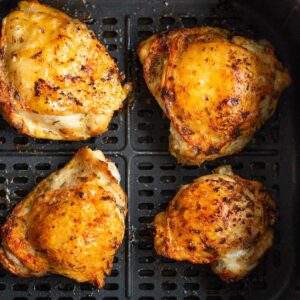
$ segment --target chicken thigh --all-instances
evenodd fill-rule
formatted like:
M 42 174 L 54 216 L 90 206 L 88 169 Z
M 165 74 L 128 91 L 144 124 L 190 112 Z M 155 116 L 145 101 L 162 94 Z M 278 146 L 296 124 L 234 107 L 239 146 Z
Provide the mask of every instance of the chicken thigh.
M 160 33 L 149 38 L 141 43 L 138 48 L 138 54 L 143 67 L 144 77 L 149 89 L 171 122 L 170 129 L 169 150 L 181 164 L 199 165 L 207 160 L 213 160 L 219 157 L 230 155 L 241 151 L 252 138 L 254 134 L 274 113 L 279 98 L 284 89 L 290 84 L 291 80 L 287 71 L 276 58 L 272 49 L 264 43 L 260 43 L 240 36 L 232 36 L 229 31 L 217 28 L 206 27 L 179 29 Z
M 216 174 L 200 177 L 191 184 L 182 187 L 168 206 L 167 211 L 159 213 L 154 219 L 155 235 L 155 248 L 158 254 L 176 260 L 186 260 L 195 264 L 211 264 L 213 271 L 226 281 L 236 281 L 241 279 L 249 273 L 256 265 L 265 252 L 271 247 L 273 239 L 273 231 L 272 226 L 276 220 L 276 206 L 271 196 L 259 182 L 247 180 L 233 174 L 229 165 L 218 168 Z
M 94 33 L 78 20 L 73 19 L 62 12 L 34 1 L 21 1 L 16 10 L 11 13 L 3 20 L 0 41 L 0 109 L 4 118 L 21 133 L 37 138 L 61 140 L 83 140 L 102 133 L 106 130 L 114 112 L 120 108 L 130 89 L 130 84 L 121 85 L 122 78 L 114 61 L 109 55 L 105 48 L 97 39 Z
M 33 276 L 42 276 L 49 273 L 59 274 L 73 279 L 79 282 L 89 282 L 100 288 L 104 286 L 104 278 L 111 273 L 113 260 L 117 250 L 123 239 L 125 227 L 125 218 L 127 211 L 127 198 L 119 183 L 120 177 L 116 166 L 106 158 L 100 150 L 94 151 L 87 148 L 81 148 L 66 166 L 50 175 L 35 187 L 31 193 L 14 208 L 2 228 L 2 244 L 0 248 L 0 263 L 8 270 L 14 274 L 22 277 Z

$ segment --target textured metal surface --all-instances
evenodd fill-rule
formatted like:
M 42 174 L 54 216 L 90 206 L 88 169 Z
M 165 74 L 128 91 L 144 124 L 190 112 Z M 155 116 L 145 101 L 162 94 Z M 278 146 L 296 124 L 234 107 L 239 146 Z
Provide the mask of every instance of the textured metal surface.
M 57 276 L 23 279 L 10 275 L 0 267 L 0 300 L 121 300 L 125 299 L 142 300 L 191 300 L 300 299 L 299 262 L 296 258 L 296 252 L 299 248 L 299 224 L 297 196 L 297 179 L 300 127 L 296 117 L 300 107 L 296 107 L 297 67 L 300 51 L 295 41 L 300 40 L 298 15 L 300 11 L 294 1 L 252 1 L 247 8 L 244 1 L 219 2 L 200 0 L 155 1 L 137 0 L 118 1 L 114 0 L 49 0 L 44 2 L 62 9 L 71 15 L 87 21 L 99 38 L 108 48 L 112 56 L 116 58 L 121 69 L 135 83 L 136 101 L 130 109 L 118 112 L 112 121 L 109 132 L 85 142 L 62 142 L 37 140 L 22 136 L 4 122 L 0 120 L 0 223 L 3 223 L 8 212 L 7 202 L 10 198 L 10 207 L 22 198 L 43 178 L 69 160 L 75 150 L 84 145 L 101 149 L 117 163 L 122 177 L 122 183 L 129 196 L 129 210 L 126 237 L 116 259 L 112 274 L 107 280 L 104 290 L 98 290 L 87 284 L 78 284 L 71 280 Z M 256 38 L 266 38 L 275 46 L 278 56 L 293 70 L 294 85 L 281 100 L 278 111 L 241 154 L 208 163 L 199 168 L 179 166 L 168 153 L 168 122 L 146 88 L 135 52 L 135 47 L 139 41 L 153 33 L 164 29 L 205 24 L 222 26 L 244 35 Z M 164 209 L 180 185 L 189 183 L 197 176 L 210 173 L 212 169 L 222 163 L 231 163 L 238 175 L 262 181 L 273 194 L 277 200 L 280 211 L 280 219 L 276 227 L 274 246 L 256 270 L 247 279 L 235 284 L 226 284 L 211 272 L 208 266 L 194 265 L 184 262 L 175 262 L 155 255 L 149 224 L 156 213 Z M 18 1 L 0 0 L 0 18 L 5 15 Z

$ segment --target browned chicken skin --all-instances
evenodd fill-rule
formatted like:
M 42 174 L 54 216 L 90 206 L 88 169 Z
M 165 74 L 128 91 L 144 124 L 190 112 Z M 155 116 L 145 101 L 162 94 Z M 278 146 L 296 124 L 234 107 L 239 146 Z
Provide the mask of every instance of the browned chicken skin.
M 272 226 L 276 220 L 276 207 L 272 198 L 259 182 L 247 180 L 233 174 L 229 166 L 224 166 L 217 169 L 215 174 L 200 177 L 191 184 L 182 187 L 171 202 L 166 211 L 158 214 L 154 219 L 155 233 L 155 248 L 158 254 L 176 260 L 186 260 L 195 264 L 211 264 L 213 271 L 226 281 L 235 281 L 243 278 L 256 266 L 259 260 L 267 250 L 271 247 L 273 239 L 273 231 Z
M 8 270 L 18 276 L 40 276 L 50 273 L 56 273 L 73 279 L 79 282 L 89 282 L 98 287 L 103 287 L 105 276 L 110 274 L 114 257 L 119 246 L 122 242 L 125 228 L 125 218 L 127 210 L 127 198 L 119 184 L 119 174 L 114 164 L 105 158 L 101 151 L 93 151 L 87 148 L 81 148 L 65 167 L 53 173 L 36 186 L 32 192 L 15 207 L 2 228 L 2 244 L 0 248 L 0 263 Z
M 169 148 L 171 153 L 183 164 L 199 165 L 205 161 L 236 153 L 242 150 L 252 138 L 254 134 L 274 113 L 279 98 L 284 89 L 289 85 L 291 80 L 287 71 L 276 58 L 272 49 L 264 44 L 238 36 L 231 36 L 229 31 L 217 28 L 205 27 L 180 29 L 159 33 L 142 42 L 138 48 L 139 57 L 143 67 L 144 77 L 149 89 L 167 116 L 171 120 Z
M 20 132 L 38 138 L 61 140 L 82 140 L 106 131 L 114 112 L 120 108 L 130 89 L 129 83 L 122 88 L 121 82 L 122 78 L 114 61 L 92 31 L 88 30 L 87 26 L 78 20 L 73 19 L 62 12 L 53 8 L 40 4 L 36 1 L 21 1 L 16 10 L 11 13 L 3 20 L 0 39 L 0 109 L 5 119 Z

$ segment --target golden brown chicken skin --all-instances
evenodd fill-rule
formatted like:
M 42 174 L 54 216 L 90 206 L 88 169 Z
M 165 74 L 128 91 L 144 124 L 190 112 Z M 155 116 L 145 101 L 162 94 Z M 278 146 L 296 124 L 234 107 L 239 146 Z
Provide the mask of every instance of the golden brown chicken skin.
M 114 61 L 109 55 L 105 48 L 97 39 L 94 33 L 88 29 L 86 25 L 53 8 L 40 4 L 36 1 L 21 1 L 17 9 L 4 18 L 0 36 L 0 109 L 5 119 L 21 133 L 38 138 L 61 140 L 82 140 L 102 133 L 106 130 L 114 112 L 120 108 L 130 89 L 129 83 L 122 88 L 121 82 L 122 78 Z
M 276 206 L 271 196 L 259 182 L 247 180 L 233 174 L 229 166 L 223 166 L 218 169 L 216 174 L 209 175 L 200 177 L 191 184 L 182 187 L 170 203 L 166 211 L 158 214 L 154 219 L 155 235 L 155 249 L 158 254 L 176 260 L 186 260 L 195 264 L 211 264 L 213 271 L 226 281 L 236 281 L 241 279 L 249 273 L 256 265 L 265 252 L 271 247 L 273 239 L 273 231 L 272 226 L 276 220 Z
M 229 31 L 217 28 L 205 27 L 180 29 L 160 33 L 149 38 L 141 43 L 138 48 L 138 54 L 143 67 L 144 77 L 149 89 L 171 122 L 169 146 L 170 151 L 181 164 L 199 165 L 205 161 L 236 153 L 242 150 L 251 139 L 256 131 L 271 117 L 275 110 L 281 93 L 289 86 L 291 80 L 287 71 L 276 58 L 272 49 L 267 45 L 239 36 L 232 36 Z
M 119 246 L 122 242 L 125 228 L 125 218 L 127 210 L 127 198 L 119 184 L 119 174 L 115 165 L 103 156 L 101 151 L 93 151 L 87 148 L 81 148 L 65 167 L 53 173 L 36 186 L 30 194 L 26 197 L 15 207 L 2 228 L 2 244 L 0 248 L 0 262 L 4 267 L 15 275 L 24 277 L 33 276 L 42 276 L 49 273 L 59 274 L 73 279 L 79 282 L 90 282 L 99 288 L 103 287 L 105 276 L 109 275 L 111 271 L 114 257 Z

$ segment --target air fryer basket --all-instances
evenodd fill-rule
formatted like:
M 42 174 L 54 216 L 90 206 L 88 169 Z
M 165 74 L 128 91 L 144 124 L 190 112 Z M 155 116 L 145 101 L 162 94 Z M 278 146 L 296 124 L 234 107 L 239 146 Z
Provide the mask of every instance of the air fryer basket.
M 4 222 L 11 207 L 23 197 L 43 178 L 69 160 L 74 151 L 84 145 L 102 150 L 117 163 L 122 177 L 122 184 L 129 196 L 129 211 L 127 222 L 126 238 L 116 257 L 112 273 L 107 279 L 104 289 L 98 290 L 89 284 L 78 284 L 71 280 L 53 275 L 40 278 L 18 278 L 0 268 L 0 300 L 122 300 L 126 299 L 141 300 L 189 300 L 300 299 L 300 270 L 299 259 L 300 243 L 298 211 L 300 206 L 297 200 L 300 150 L 300 104 L 296 97 L 300 84 L 299 68 L 300 54 L 300 2 L 295 0 L 218 1 L 212 0 L 126 0 L 40 0 L 65 11 L 72 16 L 85 20 L 116 59 L 120 68 L 134 84 L 136 101 L 133 106 L 115 114 L 108 132 L 86 142 L 63 142 L 39 140 L 20 135 L 3 121 L 0 122 L 0 225 Z M 135 51 L 138 42 L 153 33 L 170 28 L 189 27 L 198 25 L 210 25 L 228 28 L 236 33 L 257 39 L 267 39 L 274 45 L 277 55 L 291 71 L 294 83 L 281 99 L 277 113 L 264 127 L 242 153 L 205 164 L 199 168 L 179 166 L 168 152 L 168 121 L 146 88 Z M 155 255 L 149 224 L 156 213 L 164 209 L 180 185 L 189 183 L 197 176 L 210 173 L 213 168 L 224 163 L 231 163 L 236 174 L 259 180 L 271 191 L 277 200 L 280 212 L 280 219 L 276 227 L 274 245 L 254 272 L 240 283 L 226 284 L 213 274 L 208 266 L 176 262 Z M 0 0 L 0 18 L 6 15 L 16 4 L 15 0 Z

